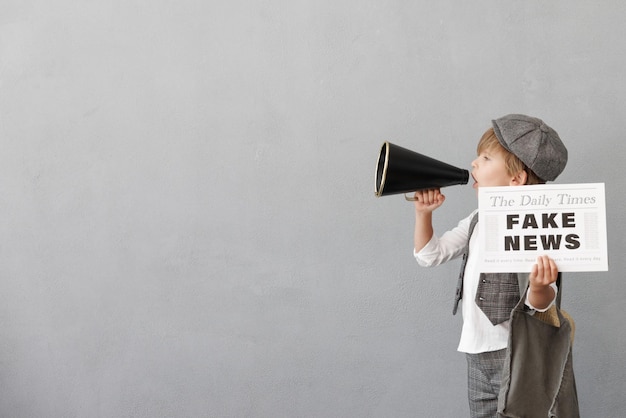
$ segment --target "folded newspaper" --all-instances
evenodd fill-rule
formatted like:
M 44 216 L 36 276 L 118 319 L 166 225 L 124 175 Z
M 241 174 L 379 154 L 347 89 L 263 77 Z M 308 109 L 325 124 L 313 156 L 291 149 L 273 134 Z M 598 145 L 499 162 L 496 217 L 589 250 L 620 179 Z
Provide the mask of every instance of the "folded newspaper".
M 529 272 L 539 255 L 547 255 L 554 259 L 561 272 L 608 271 L 605 194 L 604 183 L 589 183 L 587 184 L 531 185 L 508 187 L 481 187 L 478 194 L 479 204 L 480 260 L 481 272 Z

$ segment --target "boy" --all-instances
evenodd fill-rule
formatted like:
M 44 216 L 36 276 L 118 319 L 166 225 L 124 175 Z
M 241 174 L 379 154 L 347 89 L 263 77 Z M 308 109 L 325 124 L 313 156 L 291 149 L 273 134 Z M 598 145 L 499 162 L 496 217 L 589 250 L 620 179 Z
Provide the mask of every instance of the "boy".
M 468 396 L 472 418 L 497 416 L 497 401 L 501 380 L 501 372 L 508 342 L 510 312 L 516 305 L 525 289 L 520 287 L 520 279 L 517 274 L 486 274 L 479 271 L 476 257 L 478 228 L 478 214 L 476 210 L 451 230 L 438 237 L 433 233 L 432 212 L 444 203 L 445 198 L 438 189 L 415 192 L 415 217 L 414 256 L 421 266 L 434 266 L 463 255 L 463 260 L 453 312 L 455 314 L 461 300 L 463 324 L 458 351 L 466 353 L 468 368 Z M 492 121 L 493 127 L 486 131 L 479 142 L 477 149 L 478 156 L 472 163 L 473 188 L 492 186 L 512 186 L 543 183 L 554 180 L 563 170 L 567 161 L 567 151 L 556 132 L 539 119 L 523 115 L 508 115 Z M 533 267 L 528 279 L 529 287 L 525 303 L 531 310 L 546 311 L 555 301 L 557 289 L 556 282 L 558 270 L 553 260 L 546 256 L 540 256 Z

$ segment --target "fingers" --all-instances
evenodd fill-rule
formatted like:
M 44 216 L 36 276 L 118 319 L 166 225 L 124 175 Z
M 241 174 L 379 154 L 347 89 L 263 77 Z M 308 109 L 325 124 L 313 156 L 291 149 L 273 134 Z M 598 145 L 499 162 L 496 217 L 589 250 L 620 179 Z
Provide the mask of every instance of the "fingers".
M 539 285 L 548 285 L 556 281 L 558 274 L 558 269 L 554 260 L 547 256 L 544 255 L 537 258 L 537 263 L 533 265 L 531 270 L 530 279 L 534 284 Z
M 440 205 L 445 199 L 445 195 L 441 194 L 440 189 L 431 189 L 427 190 L 422 190 L 415 192 L 414 197 L 417 205 L 428 206 L 436 205 Z

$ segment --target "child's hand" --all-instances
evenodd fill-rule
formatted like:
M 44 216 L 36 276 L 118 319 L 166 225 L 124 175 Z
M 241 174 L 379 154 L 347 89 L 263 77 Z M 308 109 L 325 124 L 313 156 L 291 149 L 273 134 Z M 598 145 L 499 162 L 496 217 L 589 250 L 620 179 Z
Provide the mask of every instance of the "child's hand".
M 545 255 L 538 257 L 537 262 L 532 268 L 529 278 L 529 286 L 528 301 L 535 309 L 546 309 L 555 298 L 555 293 L 550 285 L 556 281 L 558 276 L 558 270 L 554 260 Z
M 422 190 L 415 192 L 414 197 L 414 202 L 416 211 L 422 213 L 429 213 L 433 211 L 443 204 L 445 197 L 440 191 L 440 189 L 431 189 L 429 190 Z
M 558 273 L 558 269 L 554 261 L 549 257 L 545 255 L 538 257 L 537 262 L 532 268 L 529 278 L 531 288 L 539 289 L 548 286 L 556 281 Z

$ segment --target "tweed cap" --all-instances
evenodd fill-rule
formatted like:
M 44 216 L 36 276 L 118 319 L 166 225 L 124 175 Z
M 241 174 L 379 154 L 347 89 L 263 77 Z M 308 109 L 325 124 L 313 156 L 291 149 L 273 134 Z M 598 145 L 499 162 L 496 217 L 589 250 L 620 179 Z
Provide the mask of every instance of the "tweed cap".
M 531 170 L 540 178 L 545 181 L 554 181 L 565 167 L 568 157 L 567 150 L 556 132 L 541 120 L 537 118 L 519 114 L 511 114 L 492 121 L 495 134 L 502 146 L 507 150 L 515 155 Z

